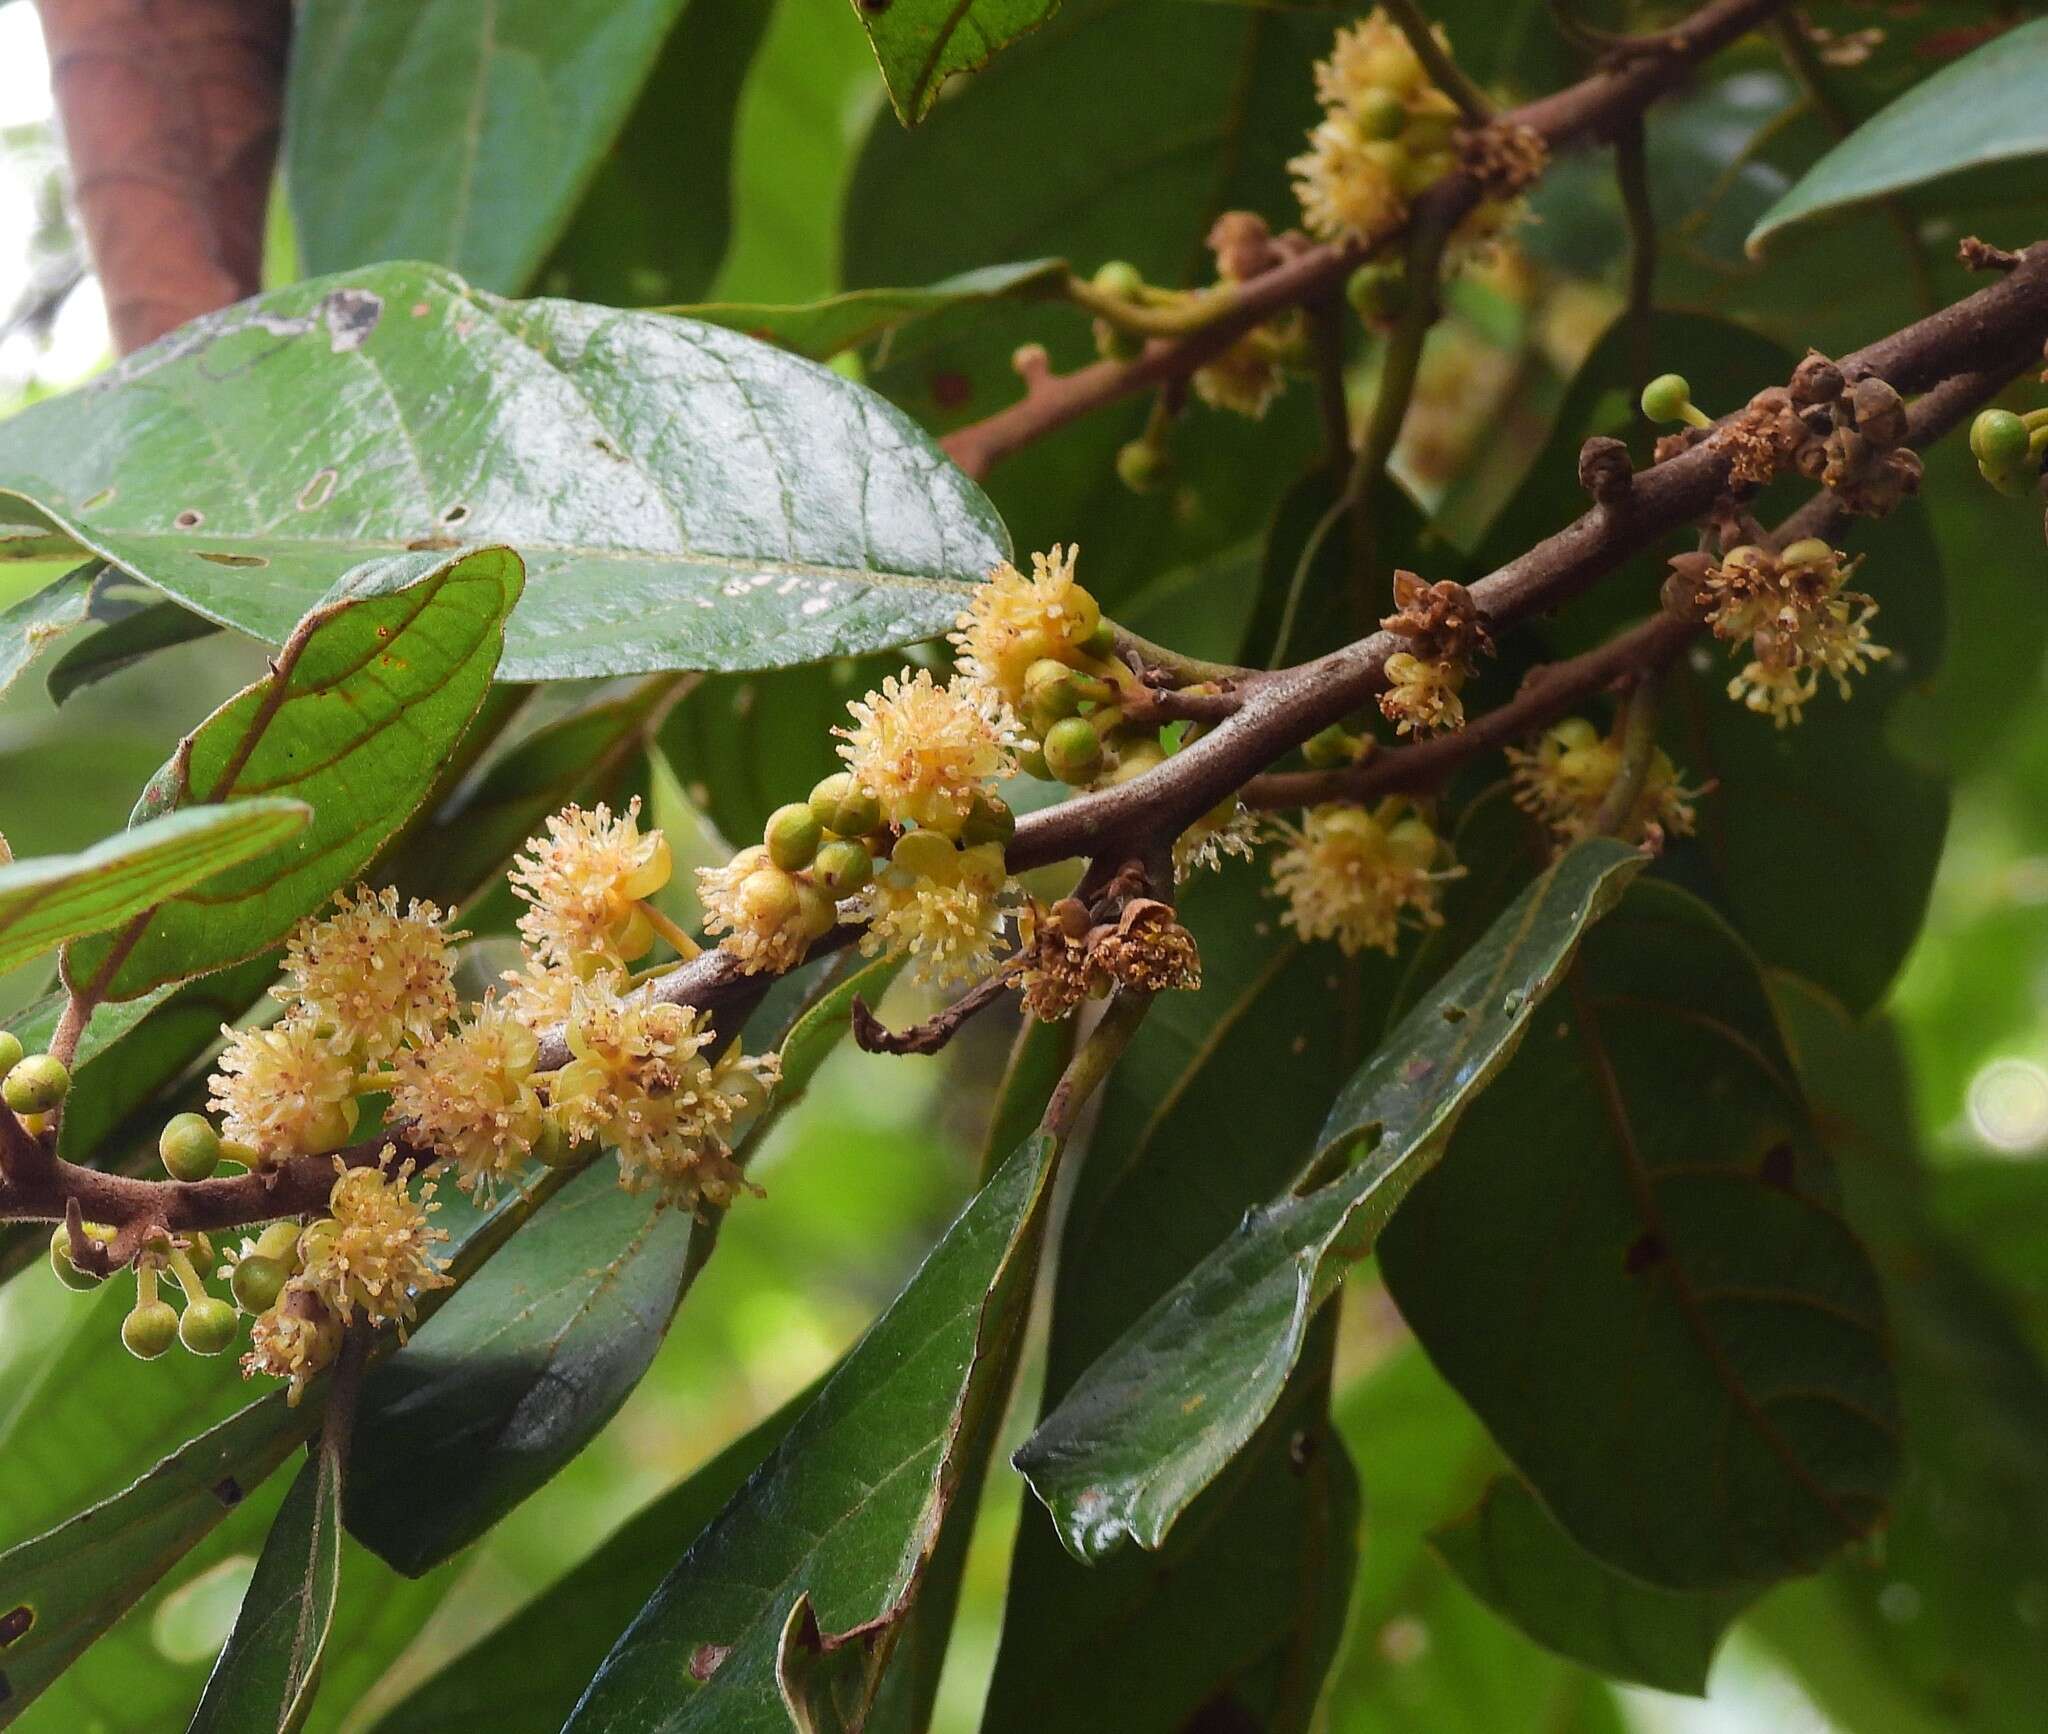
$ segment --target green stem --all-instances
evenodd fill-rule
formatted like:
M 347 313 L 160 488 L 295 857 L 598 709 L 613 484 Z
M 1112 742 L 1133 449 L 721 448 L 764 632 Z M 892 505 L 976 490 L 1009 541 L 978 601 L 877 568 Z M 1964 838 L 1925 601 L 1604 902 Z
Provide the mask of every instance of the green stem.
M 1146 306 L 1099 290 L 1087 279 L 1069 273 L 1063 290 L 1069 300 L 1119 330 L 1137 335 L 1169 337 L 1184 336 L 1200 330 L 1232 311 L 1238 302 L 1234 286 L 1223 284 L 1178 296 L 1169 304 Z
M 1469 125 L 1482 127 L 1492 119 L 1493 111 L 1486 97 L 1451 57 L 1415 0 L 1380 0 L 1384 11 L 1401 30 L 1428 72 L 1432 82 L 1450 96 Z
M 1106 1078 L 1136 1032 L 1152 1002 L 1153 995 L 1125 988 L 1118 991 L 1097 1023 L 1073 1057 L 1053 1093 L 1040 1123 L 1040 1130 L 1062 1140 L 1071 1135 L 1089 1099 Z
M 1620 724 L 1622 755 L 1616 776 L 1593 817 L 1590 829 L 1594 834 L 1619 836 L 1625 831 L 1643 792 L 1656 750 L 1656 733 L 1659 705 L 1659 682 L 1654 675 L 1646 675 L 1633 686 L 1625 703 Z

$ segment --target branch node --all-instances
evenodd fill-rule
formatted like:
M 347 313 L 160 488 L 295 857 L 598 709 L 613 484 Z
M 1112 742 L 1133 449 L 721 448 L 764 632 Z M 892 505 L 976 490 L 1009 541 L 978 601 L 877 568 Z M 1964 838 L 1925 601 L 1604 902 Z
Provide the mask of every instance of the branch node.
M 1613 507 L 1623 505 L 1630 499 L 1633 490 L 1634 470 L 1625 441 L 1607 436 L 1594 436 L 1583 442 L 1578 459 L 1578 479 L 1581 486 L 1598 505 Z

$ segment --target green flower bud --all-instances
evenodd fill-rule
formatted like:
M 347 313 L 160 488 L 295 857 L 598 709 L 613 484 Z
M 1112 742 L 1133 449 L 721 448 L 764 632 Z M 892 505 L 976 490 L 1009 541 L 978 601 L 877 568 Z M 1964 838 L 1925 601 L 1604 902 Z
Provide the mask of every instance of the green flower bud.
M 229 1284 L 236 1303 L 244 1312 L 254 1315 L 267 1311 L 276 1301 L 290 1275 L 287 1265 L 277 1258 L 264 1256 L 260 1252 L 247 1255 L 235 1265 Z
M 825 827 L 809 804 L 791 803 L 777 808 L 770 816 L 764 829 L 764 842 L 773 863 L 784 870 L 794 872 L 808 866 L 817 853 Z
M 798 919 L 807 938 L 813 940 L 821 938 L 835 927 L 838 919 L 835 901 L 825 891 L 809 880 L 798 879 L 795 883 L 798 900 Z
M 960 833 L 960 842 L 964 848 L 988 844 L 1007 845 L 1015 834 L 1016 820 L 1014 813 L 998 796 L 978 791 Z
M 1064 663 L 1052 658 L 1044 658 L 1032 663 L 1026 671 L 1024 679 L 1025 696 L 1034 716 L 1043 718 L 1049 723 L 1077 713 L 1083 696 L 1076 672 Z
M 1096 657 L 1107 657 L 1115 650 L 1115 629 L 1112 622 L 1100 617 L 1098 608 L 1096 621 L 1086 634 L 1078 641 L 1077 648 L 1084 653 Z
M 1398 820 L 1388 829 L 1386 841 L 1389 854 L 1398 862 L 1413 869 L 1425 870 L 1433 864 L 1438 853 L 1439 839 L 1434 829 L 1427 821 L 1412 816 Z
M 1040 781 L 1050 781 L 1054 779 L 1043 751 L 1040 746 L 1026 746 L 1018 755 L 1019 768 L 1022 773 Z
M 1164 762 L 1167 755 L 1155 736 L 1143 735 L 1117 742 L 1115 767 L 1111 774 L 1111 782 L 1121 784 L 1144 774 Z
M 814 788 L 809 798 L 810 810 L 824 830 L 842 837 L 866 836 L 880 826 L 882 817 L 879 802 L 871 793 L 857 786 L 850 772 L 841 772 L 825 778 Z
M 210 1296 L 188 1303 L 178 1327 L 178 1337 L 188 1351 L 200 1356 L 212 1356 L 223 1352 L 234 1342 L 238 1329 L 238 1320 L 235 1308 L 225 1301 Z
M 255 1254 L 283 1264 L 288 1271 L 297 1269 L 299 1243 L 303 1226 L 295 1220 L 286 1219 L 267 1225 L 256 1239 Z
M 835 902 L 855 895 L 870 883 L 873 870 L 872 856 L 864 844 L 854 839 L 834 839 L 823 844 L 818 851 L 811 868 L 812 882 Z
M 172 1179 L 183 1182 L 194 1182 L 206 1179 L 217 1170 L 222 1153 L 220 1141 L 213 1127 L 202 1114 L 187 1112 L 173 1117 L 164 1127 L 159 1138 L 159 1154 L 166 1170 Z
M 52 1268 L 59 1281 L 67 1288 L 83 1292 L 97 1287 L 105 1279 L 95 1273 L 79 1268 L 71 1259 L 69 1230 L 65 1224 L 58 1224 L 51 1238 L 49 1252 Z M 113 1238 L 111 1229 L 95 1224 L 86 1224 L 83 1229 L 88 1239 L 104 1245 Z
M 170 1304 L 160 1299 L 138 1306 L 125 1317 L 121 1329 L 121 1340 L 130 1353 L 143 1360 L 153 1360 L 166 1353 L 179 1332 L 179 1316 Z
M 1123 445 L 1118 451 L 1115 465 L 1118 478 L 1131 492 L 1142 495 L 1155 491 L 1171 474 L 1171 460 L 1162 448 L 1141 436 Z
M 1784 548 L 1779 555 L 1780 565 L 1793 567 L 1825 564 L 1833 558 L 1833 550 L 1827 542 L 1819 538 L 1808 537 L 1800 539 Z
M 567 1167 L 579 1158 L 580 1152 L 559 1123 L 552 1119 L 545 1119 L 532 1147 L 532 1155 L 545 1166 L 556 1169 Z
M 891 866 L 915 878 L 931 880 L 943 884 L 952 884 L 958 877 L 958 852 L 951 841 L 936 831 L 919 829 L 908 832 L 898 840 L 891 856 Z
M 1091 280 L 1093 288 L 1100 293 L 1128 301 L 1136 301 L 1144 289 L 1144 277 L 1133 264 L 1124 260 L 1111 260 L 1098 267 Z
M 338 1224 L 331 1218 L 323 1218 L 303 1228 L 299 1236 L 297 1246 L 299 1266 L 303 1269 L 322 1261 L 331 1250 L 339 1231 Z
M 1093 725 L 1086 718 L 1072 717 L 1056 723 L 1046 734 L 1043 745 L 1044 756 L 1048 766 L 1059 780 L 1070 785 L 1081 785 L 1093 779 L 1100 770 L 1103 759 L 1102 742 Z
M 1362 318 L 1379 321 L 1388 321 L 1398 318 L 1406 309 L 1410 300 L 1409 286 L 1404 266 L 1398 260 L 1363 265 L 1353 272 L 1347 283 L 1346 294 L 1354 309 Z
M 0 1076 L 4 1076 L 17 1063 L 23 1058 L 24 1050 L 20 1040 L 10 1032 L 0 1031 Z
M 1557 745 L 1560 751 L 1583 750 L 1597 745 L 1602 737 L 1593 723 L 1583 717 L 1569 717 L 1555 724 L 1546 732 L 1546 738 Z
M 959 880 L 991 893 L 999 890 L 1007 877 L 1007 869 L 1003 848 L 997 843 L 986 843 L 960 850 L 957 869 Z
M 1311 767 L 1322 769 L 1336 768 L 1351 764 L 1355 759 L 1358 739 L 1340 724 L 1333 724 L 1308 739 L 1302 746 L 1303 757 Z
M 2030 445 L 2029 432 L 2022 418 L 2011 411 L 1993 408 L 1984 410 L 1973 421 L 1969 441 L 1972 452 L 1989 471 L 2014 470 L 2028 458 Z
M 1641 407 L 1645 416 L 1654 423 L 1670 423 L 1690 419 L 1686 412 L 1692 407 L 1689 382 L 1680 374 L 1668 373 L 1653 379 L 1645 386 L 1641 395 Z
M 9 1070 L 0 1086 L 0 1097 L 16 1114 L 31 1115 L 51 1112 L 62 1103 L 70 1087 L 70 1074 L 64 1064 L 49 1054 L 35 1054 L 21 1059 Z
M 1406 106 L 1395 92 L 1378 86 L 1366 88 L 1352 108 L 1352 119 L 1361 137 L 1370 140 L 1390 140 L 1400 136 L 1409 123 L 1409 114 Z

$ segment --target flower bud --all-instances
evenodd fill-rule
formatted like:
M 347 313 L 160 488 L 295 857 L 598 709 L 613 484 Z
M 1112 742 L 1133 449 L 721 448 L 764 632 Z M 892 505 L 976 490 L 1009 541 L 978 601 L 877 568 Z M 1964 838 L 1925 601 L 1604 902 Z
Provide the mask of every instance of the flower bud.
M 1116 749 L 1116 763 L 1110 779 L 1116 784 L 1122 784 L 1146 773 L 1165 761 L 1166 755 L 1156 736 L 1144 735 L 1118 742 Z
M 20 1040 L 10 1032 L 0 1031 L 0 1076 L 4 1076 L 23 1058 L 24 1050 Z
M 1973 453 L 1988 471 L 2014 470 L 2026 460 L 2030 446 L 2029 433 L 2021 417 L 2008 410 L 1988 409 L 1978 415 L 1972 425 L 1969 442 Z
M 262 1230 L 256 1241 L 255 1254 L 278 1262 L 291 1270 L 297 1268 L 299 1243 L 303 1226 L 295 1220 L 286 1219 L 271 1223 Z
M 1046 734 L 1043 745 L 1044 759 L 1056 778 L 1070 785 L 1080 785 L 1092 780 L 1101 768 L 1103 756 L 1101 740 L 1092 724 L 1086 718 L 1072 717 L 1056 723 Z
M 1561 752 L 1591 748 L 1599 744 L 1601 737 L 1594 724 L 1585 718 L 1576 716 L 1563 719 L 1546 731 L 1546 739 L 1556 745 Z
M 1689 382 L 1680 374 L 1668 373 L 1653 379 L 1645 386 L 1641 395 L 1641 407 L 1644 415 L 1654 423 L 1672 423 L 1690 419 L 1686 412 L 1692 407 Z
M 764 842 L 771 860 L 778 867 L 791 872 L 799 871 L 811 863 L 823 839 L 824 825 L 808 803 L 791 803 L 777 808 L 770 816 L 764 829 Z
M 1110 260 L 1098 267 L 1091 280 L 1093 288 L 1102 294 L 1128 301 L 1137 301 L 1144 288 L 1144 278 L 1134 264 L 1124 260 Z
M 1031 664 L 1024 677 L 1025 696 L 1034 716 L 1043 718 L 1047 724 L 1077 713 L 1083 696 L 1076 672 L 1066 664 L 1053 658 L 1043 658 Z
M 837 901 L 853 896 L 866 887 L 872 877 L 873 865 L 872 857 L 864 844 L 854 839 L 835 839 L 825 843 L 819 848 L 811 869 L 812 882 L 829 897 Z
M 1340 724 L 1332 724 L 1304 742 L 1301 749 L 1304 758 L 1311 767 L 1322 769 L 1336 768 L 1352 763 L 1356 756 L 1357 738 Z
M 48 1054 L 36 1054 L 19 1059 L 9 1070 L 0 1086 L 0 1098 L 17 1114 L 28 1115 L 50 1113 L 62 1103 L 70 1087 L 70 1073 L 62 1062 Z
M 51 1238 L 49 1252 L 52 1268 L 59 1281 L 67 1288 L 83 1292 L 97 1287 L 104 1279 L 96 1273 L 81 1268 L 72 1261 L 69 1228 L 60 1222 Z M 84 1231 L 88 1239 L 102 1245 L 112 1242 L 113 1230 L 102 1225 L 85 1223 Z
M 1016 820 L 1014 813 L 1000 798 L 985 791 L 976 793 L 960 833 L 960 843 L 965 848 L 989 843 L 1007 845 L 1015 834 Z
M 814 940 L 821 938 L 837 925 L 838 918 L 835 900 L 825 891 L 811 881 L 799 879 L 794 881 L 798 900 L 797 919 L 807 939 Z
M 1427 821 L 1413 815 L 1396 821 L 1386 832 L 1387 851 L 1398 863 L 1419 871 L 1428 869 L 1434 864 L 1440 845 L 1437 833 Z
M 1169 477 L 1172 467 L 1170 458 L 1162 448 L 1141 436 L 1126 443 L 1118 450 L 1115 466 L 1119 480 L 1133 493 L 1143 495 L 1154 491 Z
M 959 869 L 958 852 L 950 841 L 940 833 L 928 830 L 912 830 L 898 840 L 891 856 L 891 866 L 915 879 L 931 880 L 941 884 L 950 884 L 956 881 Z
M 1400 135 L 1410 122 L 1407 107 L 1395 92 L 1384 87 L 1370 86 L 1362 92 L 1352 107 L 1352 120 L 1362 138 L 1370 140 L 1390 140 Z
M 190 1183 L 206 1179 L 217 1170 L 222 1153 L 220 1140 L 213 1127 L 202 1114 L 187 1112 L 173 1117 L 164 1127 L 159 1138 L 159 1155 L 167 1172 L 173 1180 Z
M 841 837 L 865 836 L 877 829 L 882 821 L 880 803 L 872 793 L 857 785 L 850 772 L 841 772 L 824 778 L 811 792 L 809 803 L 812 813 L 824 830 Z
M 235 1308 L 225 1301 L 209 1296 L 188 1303 L 178 1326 L 178 1337 L 187 1350 L 197 1355 L 210 1356 L 224 1352 L 235 1339 L 239 1327 Z
M 257 1314 L 267 1311 L 275 1302 L 290 1274 L 289 1267 L 279 1259 L 256 1252 L 245 1256 L 236 1264 L 230 1279 L 230 1287 L 237 1305 L 246 1313 Z
M 170 1304 L 159 1299 L 139 1305 L 126 1316 L 121 1327 L 121 1340 L 130 1353 L 143 1360 L 153 1360 L 166 1353 L 179 1332 L 179 1316 Z

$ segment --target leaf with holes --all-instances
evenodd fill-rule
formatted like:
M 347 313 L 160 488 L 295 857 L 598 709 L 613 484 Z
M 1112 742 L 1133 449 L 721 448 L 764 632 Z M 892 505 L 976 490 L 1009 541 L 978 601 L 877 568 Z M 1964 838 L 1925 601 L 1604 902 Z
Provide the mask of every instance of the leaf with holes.
M 343 1469 L 340 1453 L 324 1440 L 292 1484 L 272 1526 L 233 1627 L 208 1682 L 186 1734 L 295 1734 L 310 1712 L 340 1587 Z
M 504 548 L 455 556 L 402 555 L 362 567 L 294 629 L 267 676 L 231 699 L 189 735 L 143 796 L 137 816 L 245 800 L 250 795 L 296 796 L 313 807 L 313 820 L 291 853 L 210 875 L 112 937 L 72 946 L 66 958 L 72 982 L 101 981 L 108 997 L 123 998 L 255 956 L 352 879 L 429 794 L 490 688 L 508 614 L 521 593 L 521 563 Z
M 560 301 L 503 302 L 434 267 L 392 263 L 295 285 L 198 321 L 124 361 L 86 390 L 50 399 L 0 425 L 0 503 L 36 513 L 205 617 L 278 644 L 348 570 L 382 555 L 503 543 L 520 551 L 530 580 L 507 635 L 502 679 L 533 680 L 669 670 L 779 667 L 926 638 L 950 626 L 965 592 L 1009 551 L 991 506 L 900 413 L 851 380 L 735 333 L 685 320 Z M 233 461 L 252 425 L 265 428 L 262 461 Z
M 1751 1597 L 1749 1591 L 1677 1592 L 1649 1587 L 1608 1568 L 1573 1544 L 1519 1479 L 1498 1476 L 1472 1511 L 1431 1535 L 1433 1549 L 1475 1596 L 1542 1647 L 1610 1676 L 1675 1693 L 1703 1695 L 1717 1642 Z
M 1722 1589 L 1807 1571 L 1880 1521 L 1897 1467 L 1897 1406 L 1875 1271 L 1835 1204 L 1834 1183 L 1750 954 L 1706 906 L 1670 886 L 1644 879 L 1585 942 L 1567 988 L 1498 1080 L 1469 1111 L 1442 1162 L 1418 1184 L 1379 1241 L 1380 1266 L 1406 1321 L 1575 1543 L 1609 1565 L 1649 1584 L 1680 1590 Z
M 1057 1166 L 1058 1144 L 1042 1134 L 1024 1143 L 966 1207 L 931 1254 L 762 1466 L 683 1556 L 607 1658 L 563 1734 L 676 1734 L 685 1729 L 784 1731 L 789 1725 L 777 1673 L 785 1624 L 800 1597 L 808 1595 L 821 1623 L 835 1636 L 904 1617 L 943 1528 L 959 1481 L 959 1443 L 1007 1399 Z
M 915 125 L 929 110 L 947 79 L 956 74 L 977 71 L 1010 43 L 1040 26 L 1057 10 L 1061 0 L 851 0 L 868 34 L 897 116 L 907 125 Z
M 0 867 L 0 971 L 8 970 L 82 936 L 104 932 L 243 863 L 255 862 L 252 873 L 275 872 L 275 863 L 268 859 L 316 817 L 304 800 L 266 795 L 237 798 L 232 790 L 218 802 L 162 814 L 76 855 L 18 860 Z
M 1015 1457 L 1076 1559 L 1091 1563 L 1129 1539 L 1156 1550 L 1194 1498 L 1221 1474 L 1275 1407 L 1303 1350 L 1313 1320 L 1352 1264 L 1364 1257 L 1405 1194 L 1439 1157 L 1458 1120 L 1517 1050 L 1587 931 L 1611 909 L 1645 862 L 1639 852 L 1605 838 L 1582 843 L 1543 872 L 1404 1019 L 1340 1093 L 1312 1147 L 1296 1153 L 1303 1171 L 1322 1165 L 1362 1138 L 1370 1146 L 1341 1178 L 1253 1211 L 1187 1278 L 1159 1298 L 1076 1382 Z

